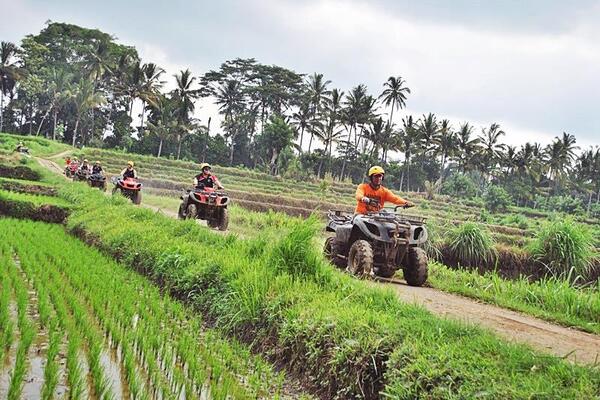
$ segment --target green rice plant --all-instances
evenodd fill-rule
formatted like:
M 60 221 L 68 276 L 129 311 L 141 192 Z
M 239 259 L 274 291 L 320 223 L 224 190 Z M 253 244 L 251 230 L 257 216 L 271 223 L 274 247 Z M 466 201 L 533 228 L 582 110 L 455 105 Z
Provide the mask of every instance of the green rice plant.
M 44 380 L 42 390 L 42 400 L 50 400 L 54 398 L 54 392 L 59 380 L 59 366 L 57 361 L 57 357 L 59 352 L 59 348 L 62 337 L 61 332 L 54 326 L 50 326 L 48 334 L 49 338 L 49 343 L 44 371 Z
M 529 229 L 529 226 L 530 227 L 528 218 L 521 214 L 511 214 L 501 219 L 501 223 L 505 225 L 512 225 L 524 230 Z
M 11 373 L 7 399 L 12 400 L 20 399 L 23 387 L 24 379 L 27 369 L 27 365 L 29 349 L 32 343 L 36 333 L 32 324 L 28 321 L 24 321 L 19 325 L 20 333 L 20 339 L 14 367 Z
M 448 245 L 453 257 L 460 263 L 465 266 L 473 267 L 482 264 L 493 263 L 496 255 L 493 240 L 488 230 L 476 223 L 472 222 L 466 222 L 457 226 L 449 231 L 447 241 Z
M 561 218 L 550 222 L 541 227 L 528 247 L 529 252 L 535 259 L 544 264 L 552 275 L 567 278 L 575 278 L 569 280 L 576 280 L 577 276 L 584 275 L 588 272 L 591 262 L 598 254 L 595 248 L 595 242 L 591 231 L 585 226 L 575 222 L 570 218 Z

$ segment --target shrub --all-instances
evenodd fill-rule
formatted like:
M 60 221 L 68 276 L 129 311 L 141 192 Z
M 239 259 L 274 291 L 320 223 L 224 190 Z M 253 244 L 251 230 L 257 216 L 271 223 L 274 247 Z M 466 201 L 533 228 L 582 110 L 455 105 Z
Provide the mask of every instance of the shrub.
M 568 217 L 564 219 L 557 219 L 543 226 L 536 235 L 529 247 L 529 250 L 533 258 L 545 264 L 551 274 L 565 278 L 573 275 L 571 274 L 581 275 L 587 273 L 594 257 L 597 255 L 594 247 L 595 239 L 590 229 L 583 225 L 577 223 Z
M 487 210 L 493 213 L 501 211 L 506 211 L 512 203 L 512 199 L 506 190 L 502 187 L 493 185 L 489 185 L 485 192 L 484 197 L 485 206 Z
M 478 266 L 478 264 L 494 262 L 496 254 L 494 246 L 494 242 L 488 230 L 476 223 L 472 222 L 466 222 L 449 231 L 448 236 L 448 245 L 453 256 L 457 261 L 466 266 Z
M 455 173 L 448 178 L 442 185 L 441 193 L 458 197 L 466 198 L 470 198 L 474 197 L 477 193 L 477 186 L 469 176 L 464 174 Z
M 502 224 L 507 225 L 512 225 L 524 230 L 529 228 L 529 220 L 524 216 L 520 214 L 511 214 L 501 220 Z

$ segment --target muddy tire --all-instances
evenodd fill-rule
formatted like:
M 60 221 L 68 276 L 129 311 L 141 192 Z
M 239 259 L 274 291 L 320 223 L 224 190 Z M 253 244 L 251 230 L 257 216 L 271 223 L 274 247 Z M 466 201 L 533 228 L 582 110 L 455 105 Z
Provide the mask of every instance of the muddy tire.
M 343 268 L 346 267 L 346 261 L 337 256 L 338 253 L 335 247 L 335 237 L 330 237 L 326 239 L 324 246 L 324 254 L 325 258 L 329 261 L 335 266 L 339 268 Z
M 218 230 L 222 231 L 226 231 L 228 227 L 229 221 L 229 215 L 228 210 L 227 208 L 223 208 L 220 214 L 220 218 L 217 225 Z
M 186 219 L 186 216 L 184 212 L 184 206 L 183 202 L 179 205 L 178 214 L 178 219 L 182 220 Z
M 114 185 L 116 186 L 113 188 L 111 193 L 113 196 L 118 193 L 119 189 L 118 186 Z
M 406 261 L 403 268 L 404 278 L 409 286 L 421 286 L 426 282 L 428 275 L 428 260 L 426 252 L 422 249 L 418 247 L 409 247 L 406 257 Z
M 373 272 L 373 251 L 369 242 L 365 240 L 357 240 L 352 245 L 349 252 L 347 266 L 347 270 L 352 274 L 359 277 L 370 277 Z
M 186 218 L 189 219 L 195 219 L 197 218 L 198 210 L 197 206 L 194 204 L 189 204 L 187 208 L 187 213 Z
M 139 205 L 141 204 L 142 196 L 142 195 L 141 191 L 136 191 L 136 192 L 132 194 L 131 199 L 134 204 Z
M 101 187 L 101 191 L 106 192 L 107 190 L 107 185 L 106 181 L 104 181 Z
M 392 278 L 398 270 L 394 268 L 387 266 L 382 266 L 377 269 L 376 275 L 385 278 Z

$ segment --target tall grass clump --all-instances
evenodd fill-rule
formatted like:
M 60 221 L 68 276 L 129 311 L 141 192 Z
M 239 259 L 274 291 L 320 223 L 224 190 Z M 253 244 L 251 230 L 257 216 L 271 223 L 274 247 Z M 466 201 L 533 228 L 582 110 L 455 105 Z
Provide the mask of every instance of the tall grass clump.
M 565 278 L 568 277 L 574 278 L 573 274 L 580 276 L 588 273 L 593 260 L 598 255 L 595 249 L 595 239 L 590 229 L 584 225 L 576 223 L 570 218 L 557 219 L 544 225 L 535 236 L 529 247 L 529 251 L 534 259 L 544 264 L 548 270 L 552 275 Z
M 466 222 L 457 226 L 448 232 L 448 245 L 453 257 L 460 263 L 466 266 L 472 267 L 490 263 L 495 261 L 496 253 L 494 246 L 495 243 L 487 229 L 476 223 L 472 222 Z

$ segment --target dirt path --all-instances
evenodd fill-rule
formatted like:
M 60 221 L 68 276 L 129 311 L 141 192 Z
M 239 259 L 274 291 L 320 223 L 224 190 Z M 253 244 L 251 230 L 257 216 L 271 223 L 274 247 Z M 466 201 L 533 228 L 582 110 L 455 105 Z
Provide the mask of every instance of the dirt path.
M 422 305 L 434 314 L 487 328 L 502 337 L 513 342 L 525 343 L 540 351 L 562 357 L 578 363 L 589 364 L 600 364 L 600 336 L 556 325 L 543 320 L 499 307 L 479 302 L 474 300 L 425 287 L 413 287 L 403 284 L 376 283 L 393 289 L 401 299 L 407 302 Z
M 574 362 L 584 364 L 600 364 L 600 335 L 591 334 L 553 324 L 540 319 L 456 295 L 425 287 L 417 288 L 402 284 L 374 283 L 381 286 L 391 287 L 403 301 L 421 305 L 436 315 L 477 325 L 490 330 L 509 341 L 527 344 L 542 352 L 566 358 Z M 37 158 L 43 166 L 56 173 L 62 174 L 62 169 L 53 161 Z M 150 205 L 143 205 L 148 208 L 177 219 L 177 212 Z M 59 154 L 53 158 L 63 156 Z

